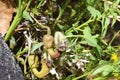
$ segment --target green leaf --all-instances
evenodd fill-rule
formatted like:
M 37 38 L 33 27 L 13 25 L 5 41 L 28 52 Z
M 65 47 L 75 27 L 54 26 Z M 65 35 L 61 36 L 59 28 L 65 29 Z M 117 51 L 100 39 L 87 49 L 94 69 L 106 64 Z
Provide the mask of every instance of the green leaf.
M 90 75 L 94 76 L 92 75 L 97 75 L 97 74 L 102 72 L 107 68 L 111 67 L 111 65 L 105 65 L 103 66 L 102 66 L 94 70 L 94 72 Z
M 94 18 L 101 16 L 101 13 L 93 7 L 92 6 L 88 6 L 87 9 Z
M 32 54 L 36 49 L 40 48 L 43 44 L 43 42 L 39 42 L 41 43 L 36 43 L 32 44 L 31 51 Z
M 108 74 L 114 70 L 113 67 L 114 66 L 108 66 L 108 68 L 104 69 L 104 70 L 102 74 L 104 76 L 110 75 Z
M 91 0 L 84 0 L 88 3 L 90 3 Z
M 83 32 L 84 36 L 83 36 L 87 42 L 88 44 L 89 45 L 95 47 L 97 47 L 98 46 L 97 41 L 95 37 L 91 35 L 91 31 L 89 27 L 85 27 L 84 31 Z
M 110 23 L 110 19 L 105 16 L 103 16 L 102 19 L 102 31 L 101 36 L 104 38 L 107 32 L 108 26 Z
M 102 54 L 102 49 L 99 45 L 95 48 L 97 49 L 98 56 L 97 54 L 98 58 L 101 58 Z
M 113 17 L 113 19 L 111 27 L 114 25 L 117 19 L 117 13 L 112 13 Z
M 110 75 L 108 74 L 114 71 L 114 67 L 112 63 L 107 61 L 101 61 L 98 63 L 100 63 L 93 71 L 91 74 L 91 76 L 94 76 L 100 73 L 103 75 L 101 76 L 105 76 Z
M 96 60 L 96 59 L 91 53 L 90 58 L 90 60 Z
M 72 17 L 76 15 L 76 11 L 73 9 L 71 9 L 71 15 L 70 16 Z
M 23 18 L 27 19 L 25 20 L 30 20 L 32 23 L 33 21 L 31 17 L 27 11 L 25 9 L 23 12 Z
M 66 36 L 70 36 L 74 35 L 70 32 L 65 33 Z
M 105 2 L 104 3 L 104 9 L 106 12 L 109 8 L 109 4 Z
M 12 49 L 16 46 L 16 42 L 14 37 L 12 36 L 10 40 L 10 48 Z
M 62 31 L 67 29 L 69 27 L 66 25 L 62 25 L 58 23 L 57 22 L 57 26 L 61 29 L 59 30 L 63 30 Z
M 68 75 L 70 76 L 67 76 L 65 80 L 72 80 L 74 76 L 72 75 Z

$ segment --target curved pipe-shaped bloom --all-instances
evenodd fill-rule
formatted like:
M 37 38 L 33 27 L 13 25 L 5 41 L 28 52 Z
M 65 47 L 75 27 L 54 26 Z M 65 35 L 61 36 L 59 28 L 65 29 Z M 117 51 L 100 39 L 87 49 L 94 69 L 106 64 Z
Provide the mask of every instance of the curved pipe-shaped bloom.
M 38 60 L 38 56 L 33 55 L 29 55 L 28 58 L 28 62 L 30 67 L 32 71 L 36 77 L 41 78 L 45 77 L 49 72 L 49 70 L 50 70 L 46 64 L 46 60 L 44 59 L 41 60 L 41 65 L 42 63 L 41 70 L 39 72 L 37 68 L 39 64 L 37 63 L 39 63 Z

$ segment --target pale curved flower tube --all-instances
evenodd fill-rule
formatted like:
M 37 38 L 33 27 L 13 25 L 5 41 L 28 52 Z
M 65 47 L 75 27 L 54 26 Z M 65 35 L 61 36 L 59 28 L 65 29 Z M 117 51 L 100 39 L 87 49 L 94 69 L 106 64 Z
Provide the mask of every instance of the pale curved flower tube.
M 58 31 L 56 31 L 54 37 L 54 41 L 56 48 L 60 51 L 65 51 L 68 45 L 66 37 L 62 32 Z
M 48 74 L 50 69 L 48 67 L 46 64 L 46 60 L 44 59 L 41 60 L 41 65 L 42 63 L 41 70 L 39 71 L 37 70 L 38 64 L 38 56 L 33 55 L 29 55 L 28 58 L 28 62 L 31 69 L 35 76 L 39 78 L 43 78 Z
M 61 55 L 60 54 L 57 50 L 55 51 L 54 52 L 53 48 L 50 48 L 46 50 L 48 51 L 48 52 L 52 58 L 57 58 Z

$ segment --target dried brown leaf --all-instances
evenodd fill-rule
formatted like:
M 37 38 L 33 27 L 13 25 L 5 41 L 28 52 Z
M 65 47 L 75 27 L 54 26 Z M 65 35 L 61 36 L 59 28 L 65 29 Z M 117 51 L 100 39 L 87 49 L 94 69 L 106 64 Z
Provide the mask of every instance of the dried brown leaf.
M 0 0 L 0 34 L 1 32 L 3 36 L 7 31 L 10 25 L 10 23 L 12 19 L 12 15 L 14 11 L 14 9 L 12 5 L 13 4 L 12 0 Z

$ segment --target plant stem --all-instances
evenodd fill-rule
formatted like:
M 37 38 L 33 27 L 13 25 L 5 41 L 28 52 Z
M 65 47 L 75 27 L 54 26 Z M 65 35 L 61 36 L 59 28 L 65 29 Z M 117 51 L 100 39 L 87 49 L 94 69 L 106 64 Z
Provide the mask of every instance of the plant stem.
M 116 37 L 120 32 L 120 29 L 113 37 L 110 42 L 109 45 L 110 47 L 112 43 Z
M 17 13 L 17 14 L 14 19 L 7 33 L 5 37 L 5 41 L 8 41 L 12 34 L 15 29 L 20 22 L 22 18 L 22 15 Z
M 24 48 L 22 51 L 18 51 L 15 56 L 21 55 L 28 51 L 28 48 Z
M 29 10 L 28 9 L 32 0 L 29 0 L 29 1 L 27 5 L 25 10 Z
M 7 33 L 5 37 L 5 41 L 8 41 L 11 36 L 13 32 L 16 28 L 17 26 L 20 22 L 22 18 L 22 13 L 25 6 L 24 7 L 25 2 L 23 2 L 20 0 L 19 1 L 18 10 L 16 15 Z
M 71 28 L 65 32 L 75 32 L 73 31 L 78 30 L 83 27 L 94 21 L 93 18 L 91 21 L 91 19 L 87 21 L 79 26 L 74 29 L 76 30 L 74 30 Z
M 71 35 L 69 36 L 65 36 L 68 37 L 83 37 L 83 35 Z
M 21 62 L 21 63 L 24 67 L 24 74 L 26 74 L 26 64 L 23 58 L 19 56 L 17 57 L 16 57 L 19 62 Z
M 38 8 L 40 8 L 44 2 L 46 0 L 41 0 L 37 7 Z
M 38 21 L 32 14 L 30 14 L 31 16 L 40 27 L 41 25 L 41 28 L 47 28 L 49 26 L 46 26 L 39 22 Z
M 58 21 L 61 17 L 65 9 L 71 0 L 66 0 L 66 2 L 62 10 L 59 6 L 60 10 L 60 12 L 57 18 L 56 19 L 54 26 L 55 26 Z
M 87 76 L 89 73 L 90 75 L 91 70 L 90 72 L 88 72 L 84 74 L 73 79 L 71 80 L 80 80 L 80 78 Z

